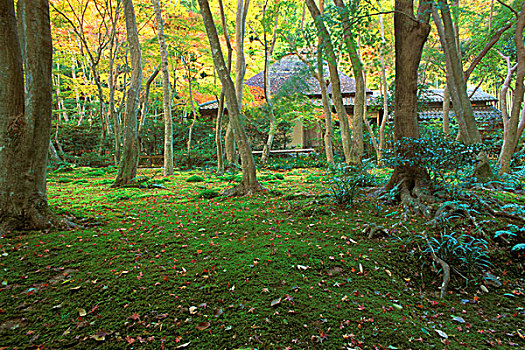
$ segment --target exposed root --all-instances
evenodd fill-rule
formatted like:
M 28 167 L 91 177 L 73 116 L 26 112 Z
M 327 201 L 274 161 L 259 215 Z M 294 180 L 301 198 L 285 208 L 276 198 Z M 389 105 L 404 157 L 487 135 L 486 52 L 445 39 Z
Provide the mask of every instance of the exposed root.
M 383 235 L 387 235 L 388 232 L 387 231 L 383 226 L 375 224 L 376 223 L 371 223 L 369 224 L 365 224 L 365 228 L 362 230 L 363 234 L 367 234 L 369 239 L 372 239 L 375 233 L 382 233 Z
M 0 229 L 0 236 L 5 236 L 15 231 L 23 231 L 38 230 L 40 231 L 52 229 L 61 230 L 68 230 L 77 229 L 81 227 L 69 219 L 58 215 L 52 212 L 47 208 L 35 208 L 33 207 L 26 211 L 23 216 L 7 216 L 6 214 L 1 218 Z
M 450 279 L 450 268 L 449 264 L 437 256 L 431 244 L 430 244 L 427 239 L 427 243 L 430 249 L 431 253 L 432 259 L 442 267 L 443 271 L 443 281 L 441 286 L 440 297 L 442 299 L 445 297 Z
M 257 182 L 256 184 L 250 185 L 246 185 L 242 183 L 232 188 L 224 190 L 221 194 L 223 196 L 228 196 L 226 197 L 235 196 L 250 196 L 256 193 L 262 192 L 266 192 L 268 190 L 262 186 Z

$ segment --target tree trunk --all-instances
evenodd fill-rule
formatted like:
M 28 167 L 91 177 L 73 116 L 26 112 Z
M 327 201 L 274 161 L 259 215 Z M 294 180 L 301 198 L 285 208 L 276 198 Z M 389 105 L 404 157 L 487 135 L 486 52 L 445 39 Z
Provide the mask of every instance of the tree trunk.
M 448 84 L 447 83 L 443 92 L 443 112 L 442 110 L 443 116 L 443 131 L 446 135 L 450 134 L 450 114 L 449 116 L 450 108 L 450 94 L 448 86 Z
M 198 0 L 210 45 L 215 68 L 222 84 L 227 102 L 230 122 L 239 150 L 241 158 L 242 170 L 242 183 L 231 191 L 226 191 L 226 195 L 245 194 L 249 194 L 264 190 L 257 181 L 255 164 L 252 153 L 244 127 L 241 121 L 239 106 L 234 85 L 229 72 L 224 61 L 223 55 L 213 18 L 207 0 Z
M 525 2 L 521 8 L 516 25 L 515 38 L 514 37 L 517 53 L 517 64 L 515 86 L 513 93 L 511 115 L 504 123 L 504 140 L 498 161 L 501 167 L 499 173 L 502 174 L 510 172 L 510 165 L 512 157 L 515 152 L 519 140 L 518 129 L 524 96 L 525 86 L 524 87 L 525 69 L 525 47 L 523 39 L 523 33 L 525 25 Z
M 382 166 L 383 151 L 385 150 L 386 143 L 385 140 L 385 131 L 389 113 L 388 102 L 388 84 L 386 75 L 385 52 L 385 48 L 386 44 L 383 17 L 381 13 L 379 16 L 381 36 L 380 65 L 381 64 L 382 89 L 383 101 L 383 118 L 381 121 L 379 133 L 379 145 L 380 155 L 378 155 L 378 160 Z M 380 8 L 380 11 L 382 11 L 381 2 L 378 0 L 378 4 Z
M 273 31 L 272 40 L 269 48 L 268 46 L 265 26 L 263 24 L 264 36 L 265 62 L 264 63 L 264 93 L 269 112 L 269 131 L 267 141 L 263 148 L 261 159 L 261 164 L 266 165 L 268 161 L 269 155 L 272 148 L 273 142 L 277 129 L 276 118 L 274 112 L 273 105 L 270 92 L 271 90 L 269 74 L 270 62 L 277 38 L 277 34 L 279 11 L 277 11 L 275 15 L 275 22 Z M 263 21 L 266 14 L 266 3 L 263 9 L 263 15 L 262 13 Z
M 330 79 L 332 86 L 332 97 L 337 114 L 339 119 L 341 132 L 342 144 L 346 163 L 351 164 L 352 162 L 351 145 L 352 140 L 351 138 L 349 122 L 344 106 L 341 91 L 339 73 L 337 67 L 337 60 L 335 55 L 333 46 L 331 42 L 329 33 L 324 24 L 319 10 L 313 0 L 306 0 L 306 4 L 313 18 L 323 44 L 323 49 L 328 56 L 328 63 L 330 74 Z
M 416 139 L 420 137 L 417 113 L 417 93 L 418 71 L 423 47 L 430 31 L 429 18 L 432 1 L 420 1 L 417 16 L 413 16 L 414 10 L 413 0 L 396 0 L 395 5 L 394 23 L 395 37 L 395 99 L 394 140 L 399 141 L 406 139 Z M 429 186 L 429 176 L 425 169 L 402 164 L 395 167 L 394 172 L 386 186 L 389 191 L 399 184 L 401 201 L 415 211 L 427 212 L 420 200 L 424 198 Z M 399 155 L 404 157 L 412 155 L 410 150 L 400 147 L 397 151 Z
M 366 89 L 363 65 L 360 56 L 357 43 L 352 32 L 352 27 L 348 10 L 343 0 L 335 0 L 335 4 L 341 9 L 341 20 L 344 32 L 344 38 L 349 54 L 352 65 L 356 87 L 354 102 L 354 108 L 352 118 L 352 130 L 351 157 L 350 161 L 354 164 L 360 164 L 362 160 L 362 156 L 364 152 L 363 133 L 363 123 L 366 117 L 365 109 L 366 105 Z M 359 6 L 358 0 L 353 6 Z M 372 131 L 370 137 L 375 138 Z
M 173 156 L 173 127 L 171 111 L 171 89 L 168 62 L 168 57 L 166 43 L 164 35 L 164 27 L 159 0 L 152 0 L 156 18 L 159 47 L 161 59 L 161 67 L 163 78 L 162 82 L 163 86 L 164 135 L 164 164 L 163 175 L 166 176 L 173 175 L 174 171 Z
M 447 0 L 439 0 L 439 7 L 441 10 L 441 18 L 443 22 L 440 21 L 436 8 L 433 9 L 433 15 L 443 48 L 445 53 L 447 70 L 447 85 L 449 89 L 457 122 L 459 126 L 459 134 L 464 144 L 481 144 L 482 141 L 481 134 L 477 126 L 472 107 L 467 91 L 465 79 L 454 27 L 449 6 Z M 478 156 L 479 162 L 474 171 L 473 176 L 477 178 L 480 182 L 485 182 L 492 178 L 492 173 L 487 155 L 482 151 Z
M 129 43 L 131 60 L 131 82 L 127 94 L 123 131 L 123 145 L 118 174 L 112 187 L 121 187 L 132 184 L 136 176 L 139 148 L 138 141 L 137 118 L 140 102 L 140 93 L 142 82 L 142 70 L 140 46 L 132 0 L 124 0 L 124 10 L 128 43 Z
M 224 103 L 225 97 L 223 90 L 221 92 L 218 105 L 218 109 L 216 121 L 215 139 L 216 143 L 217 161 L 217 168 L 216 175 L 220 176 L 224 175 L 224 150 L 223 150 L 221 133 L 222 127 L 222 121 L 224 113 Z
M 219 100 L 217 117 L 216 124 L 216 132 L 215 136 L 217 153 L 217 175 L 221 176 L 224 175 L 224 151 L 221 134 L 222 128 L 222 122 L 224 114 L 225 108 L 224 109 L 225 102 L 225 98 L 224 89 L 221 89 L 220 97 Z M 224 10 L 224 8 L 222 0 L 219 0 L 219 6 L 221 18 L 221 22 L 223 29 L 223 34 L 227 49 L 227 68 L 229 72 L 231 72 L 233 51 L 230 41 Z M 234 148 L 232 147 L 230 158 L 234 157 L 233 156 Z M 232 134 L 230 138 L 233 138 Z
M 13 230 L 26 229 L 40 230 L 55 226 L 66 227 L 68 223 L 52 214 L 48 206 L 46 187 L 46 171 L 50 138 L 52 109 L 52 43 L 50 26 L 49 7 L 47 0 L 20 0 L 18 4 L 18 20 L 24 37 L 19 41 L 13 1 L 0 1 L 0 46 L 4 49 L 0 50 L 0 99 L 0 236 Z M 27 94 L 24 98 L 24 72 L 27 86 Z M 22 49 L 27 54 L 23 70 Z M 21 49 L 20 42 L 26 47 Z

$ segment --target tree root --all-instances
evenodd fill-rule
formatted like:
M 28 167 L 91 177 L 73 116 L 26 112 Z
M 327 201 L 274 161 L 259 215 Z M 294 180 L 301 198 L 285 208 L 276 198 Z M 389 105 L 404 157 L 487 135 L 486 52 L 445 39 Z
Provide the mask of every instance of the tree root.
M 242 183 L 232 188 L 224 190 L 221 194 L 221 196 L 225 196 L 229 197 L 236 196 L 250 196 L 256 193 L 269 191 L 267 189 L 262 186 L 258 183 L 254 185 L 246 185 Z
M 443 281 L 441 286 L 440 297 L 442 299 L 445 297 L 450 279 L 450 268 L 449 264 L 437 256 L 433 248 L 427 239 L 427 243 L 430 249 L 432 258 L 435 262 L 439 264 L 443 270 Z
M 370 224 L 365 224 L 365 228 L 362 231 L 363 234 L 367 234 L 369 239 L 372 239 L 375 233 L 383 233 L 383 235 L 387 235 L 388 233 L 386 229 L 383 226 L 374 224 L 375 223 L 368 223 Z
M 52 229 L 61 230 L 70 230 L 82 228 L 81 227 L 68 218 L 62 217 L 50 211 L 48 207 L 42 208 L 33 207 L 24 212 L 24 216 L 14 216 L 16 215 L 9 216 L 5 213 L 1 219 L 0 228 L 0 236 L 5 236 L 15 231 L 25 231 L 36 230 L 40 231 Z

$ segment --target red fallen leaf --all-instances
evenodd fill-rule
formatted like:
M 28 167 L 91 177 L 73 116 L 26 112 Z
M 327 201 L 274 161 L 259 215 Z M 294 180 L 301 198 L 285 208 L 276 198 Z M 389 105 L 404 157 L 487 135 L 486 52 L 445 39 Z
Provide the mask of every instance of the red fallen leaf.
M 129 318 L 134 319 L 132 320 L 136 320 L 140 318 L 140 315 L 138 313 L 134 312 L 133 313 Z
M 131 336 L 127 336 L 126 339 L 126 340 L 128 343 L 129 344 L 133 344 L 135 341 L 135 339 L 130 337 Z
M 197 330 L 203 331 L 204 330 L 210 327 L 211 324 L 208 322 L 202 322 L 200 323 L 196 326 Z

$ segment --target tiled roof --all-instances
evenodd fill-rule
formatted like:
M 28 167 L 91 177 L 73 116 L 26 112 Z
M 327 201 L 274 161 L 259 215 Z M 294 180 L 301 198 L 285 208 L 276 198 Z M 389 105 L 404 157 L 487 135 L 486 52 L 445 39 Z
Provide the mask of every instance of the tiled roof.
M 473 109 L 475 118 L 477 122 L 482 123 L 496 124 L 502 122 L 502 116 L 501 111 L 492 106 L 484 106 L 486 107 L 475 108 Z M 432 109 L 429 110 L 418 112 L 418 116 L 420 120 L 442 120 L 443 118 L 442 109 Z M 449 114 L 451 118 L 455 118 L 454 110 L 450 110 Z
M 423 92 L 420 97 L 420 101 L 429 102 L 436 102 L 443 103 L 443 89 L 430 89 Z M 489 94 L 478 88 L 470 98 L 471 101 L 481 101 L 492 102 L 497 101 L 497 98 Z M 469 97 L 475 89 L 468 89 L 467 92 Z

